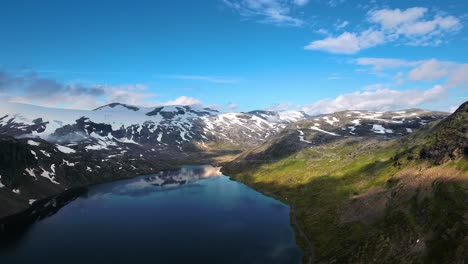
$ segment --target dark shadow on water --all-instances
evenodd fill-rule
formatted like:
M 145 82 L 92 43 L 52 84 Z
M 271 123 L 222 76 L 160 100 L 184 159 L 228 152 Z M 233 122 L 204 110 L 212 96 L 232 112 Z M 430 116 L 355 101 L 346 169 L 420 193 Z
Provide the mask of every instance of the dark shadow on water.
M 34 223 L 54 215 L 67 205 L 79 197 L 86 194 L 89 190 L 86 188 L 74 188 L 55 196 L 37 201 L 30 207 L 26 210 L 17 214 L 0 219 L 0 252 L 4 249 L 14 247 L 28 231 Z

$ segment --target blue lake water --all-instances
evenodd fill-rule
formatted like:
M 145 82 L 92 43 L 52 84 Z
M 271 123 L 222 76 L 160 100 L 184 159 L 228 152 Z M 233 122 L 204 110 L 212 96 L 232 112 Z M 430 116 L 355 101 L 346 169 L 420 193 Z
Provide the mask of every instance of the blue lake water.
M 64 207 L 55 214 L 32 225 L 14 244 L 0 250 L 0 263 L 162 263 L 300 263 L 302 253 L 295 244 L 293 231 L 290 225 L 289 208 L 280 202 L 265 196 L 246 186 L 221 175 L 218 169 L 210 166 L 186 166 L 178 170 L 90 187 L 88 192 Z

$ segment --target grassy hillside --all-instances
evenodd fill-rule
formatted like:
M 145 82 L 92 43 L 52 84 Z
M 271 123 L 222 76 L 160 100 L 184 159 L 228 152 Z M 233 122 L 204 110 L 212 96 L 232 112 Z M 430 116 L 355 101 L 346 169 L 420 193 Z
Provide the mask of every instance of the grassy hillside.
M 308 240 L 312 242 L 315 253 L 314 259 L 320 263 L 463 263 L 468 255 L 468 195 L 467 120 L 468 104 L 464 103 L 454 115 L 436 124 L 431 124 L 403 139 L 387 141 L 368 138 L 349 138 L 327 142 L 311 147 L 298 148 L 293 154 L 266 162 L 272 156 L 271 151 L 266 151 L 267 158 L 263 159 L 261 147 L 243 155 L 238 159 L 226 165 L 224 171 L 235 178 L 288 204 L 293 208 L 298 242 L 310 260 L 312 253 Z M 268 143 L 264 150 L 275 149 L 275 144 Z M 253 151 L 255 159 L 249 159 Z

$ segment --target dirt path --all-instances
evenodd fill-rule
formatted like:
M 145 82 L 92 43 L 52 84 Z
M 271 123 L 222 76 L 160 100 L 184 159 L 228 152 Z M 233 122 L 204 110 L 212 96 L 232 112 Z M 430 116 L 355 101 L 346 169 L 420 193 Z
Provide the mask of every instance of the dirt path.
M 307 252 L 304 252 L 306 259 L 305 258 L 305 263 L 310 264 L 314 263 L 315 259 L 315 253 L 313 245 L 311 241 L 305 233 L 301 226 L 299 225 L 295 211 L 295 210 L 294 206 L 291 206 L 291 216 L 293 223 L 293 224 L 298 231 L 302 238 L 306 241 L 307 247 L 308 248 Z

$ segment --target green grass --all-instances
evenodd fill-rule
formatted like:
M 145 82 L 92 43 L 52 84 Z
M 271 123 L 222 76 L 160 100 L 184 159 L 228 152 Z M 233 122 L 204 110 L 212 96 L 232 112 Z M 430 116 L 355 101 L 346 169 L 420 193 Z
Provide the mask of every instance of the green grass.
M 400 183 L 392 177 L 403 168 L 427 166 L 426 162 L 411 158 L 417 150 L 405 149 L 396 141 L 382 143 L 347 140 L 318 147 L 305 149 L 291 156 L 275 162 L 252 167 L 233 177 L 288 204 L 294 208 L 299 224 L 307 235 L 313 242 L 318 261 L 336 261 L 340 263 L 368 263 L 372 262 L 391 263 L 399 262 L 403 263 L 424 262 L 430 263 L 432 259 L 447 261 L 446 256 L 431 256 L 424 258 L 420 253 L 408 251 L 422 233 L 430 233 L 438 229 L 434 226 L 421 224 L 421 217 L 418 213 L 425 203 L 431 206 L 425 210 L 433 213 L 434 223 L 440 222 L 447 223 L 443 230 L 453 227 L 460 220 L 459 215 L 451 220 L 444 221 L 444 217 L 453 217 L 452 213 L 441 210 L 445 206 L 442 201 L 448 202 L 453 201 L 454 197 L 444 198 L 440 192 L 420 203 L 415 190 L 415 201 L 412 206 L 415 210 L 409 210 L 410 204 L 388 208 L 381 219 L 367 224 L 360 222 L 342 223 L 342 216 L 345 203 L 357 195 L 363 194 L 375 188 L 392 189 Z M 449 238 L 453 243 L 431 242 L 435 239 L 429 240 L 428 247 L 445 252 L 454 253 L 443 246 L 461 243 L 458 236 L 456 240 Z M 450 166 L 464 171 L 468 168 L 466 160 L 452 162 Z M 303 249 L 307 249 L 307 242 L 297 234 L 297 242 Z M 467 210 L 465 204 L 456 210 Z M 465 234 L 463 228 L 457 228 L 457 230 Z M 436 238 L 440 239 L 441 234 L 435 233 Z M 456 189 L 450 189 L 450 194 Z M 457 192 L 456 197 L 462 194 Z

